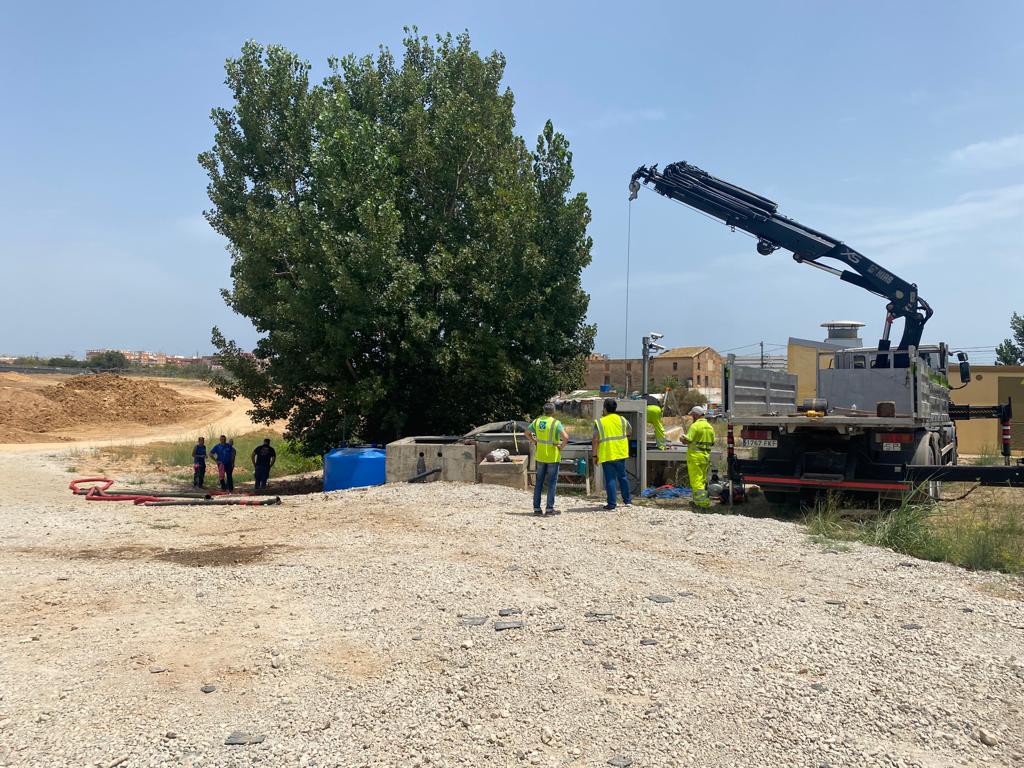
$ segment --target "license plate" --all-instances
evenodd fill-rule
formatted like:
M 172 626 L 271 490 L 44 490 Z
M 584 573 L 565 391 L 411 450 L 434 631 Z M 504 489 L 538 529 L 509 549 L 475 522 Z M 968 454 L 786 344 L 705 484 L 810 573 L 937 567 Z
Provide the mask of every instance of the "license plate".
M 745 447 L 753 447 L 776 448 L 778 447 L 778 441 L 775 439 L 741 439 L 741 445 Z
M 901 443 L 885 442 L 882 445 L 882 451 L 888 451 L 897 452 L 902 450 L 903 446 Z

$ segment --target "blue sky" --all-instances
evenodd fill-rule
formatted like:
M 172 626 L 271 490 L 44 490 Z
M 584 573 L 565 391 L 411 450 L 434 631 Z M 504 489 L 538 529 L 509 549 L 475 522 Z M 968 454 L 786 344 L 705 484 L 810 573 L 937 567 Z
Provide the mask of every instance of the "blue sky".
M 78 354 L 95 345 L 180 352 L 207 352 L 213 323 L 248 347 L 256 340 L 252 328 L 224 305 L 218 290 L 228 285 L 229 255 L 202 218 L 206 180 L 194 157 L 212 143 L 209 108 L 228 104 L 222 65 L 247 39 L 284 44 L 310 61 L 321 76 L 328 56 L 400 45 L 403 25 L 416 24 L 425 33 L 468 30 L 479 50 L 500 49 L 508 59 L 506 82 L 516 94 L 518 127 L 530 145 L 547 117 L 571 139 L 579 189 L 588 193 L 593 211 L 594 262 L 584 273 L 599 350 L 619 357 L 625 348 L 627 180 L 638 164 L 686 160 L 780 202 L 780 212 L 840 238 L 918 286 L 935 311 L 925 339 L 988 348 L 1007 336 L 1010 311 L 1024 311 L 1024 4 L 1015 2 L 959 3 L 515 3 L 31 3 L 3 0 L 0 30 L 0 267 L 0 353 Z M 866 321 L 865 339 L 878 338 L 884 302 L 793 261 L 784 252 L 758 257 L 752 240 L 649 192 L 633 204 L 628 344 L 632 356 L 644 331 L 659 330 L 670 345 L 711 344 L 722 351 L 766 341 L 770 349 L 791 336 L 819 338 L 821 321 L 840 317 Z

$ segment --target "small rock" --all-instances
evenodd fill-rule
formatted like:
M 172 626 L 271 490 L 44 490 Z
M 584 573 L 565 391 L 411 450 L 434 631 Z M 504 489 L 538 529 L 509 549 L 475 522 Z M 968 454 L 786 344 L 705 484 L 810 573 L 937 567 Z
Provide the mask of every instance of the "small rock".
M 599 644 L 595 641 L 589 638 L 585 638 L 581 641 L 584 646 L 593 647 Z
M 58 581 L 67 581 L 71 578 L 68 576 L 57 576 L 56 579 Z
M 522 628 L 524 625 L 522 621 L 498 621 L 494 623 L 494 631 L 499 631 Z
M 622 756 L 614 756 L 607 761 L 607 764 L 615 767 L 616 768 L 629 768 L 633 763 L 632 759 Z
M 839 600 L 830 599 L 824 601 L 826 605 L 837 606 L 844 606 L 846 602 Z
M 128 762 L 129 758 L 128 756 L 122 756 L 118 758 L 107 764 L 107 768 L 117 768 L 122 765 Z
M 661 594 L 653 594 L 645 596 L 649 601 L 660 604 L 670 603 L 675 602 L 673 598 L 669 596 Z
M 616 666 L 612 663 L 607 661 L 602 661 L 602 667 L 607 670 L 612 671 L 617 670 Z
M 518 608 L 503 608 L 498 611 L 500 617 L 505 617 L 522 614 L 522 610 Z
M 914 630 L 923 629 L 922 625 L 915 623 L 904 623 L 906 624 L 901 624 L 901 628 L 908 630 Z
M 984 729 L 979 729 L 978 736 L 979 741 L 986 746 L 996 746 L 999 742 L 997 737 Z
M 487 620 L 487 617 L 464 617 L 460 620 L 463 626 L 481 626 L 485 624 Z
M 156 666 L 151 666 L 148 671 L 153 674 L 157 674 L 166 672 L 168 670 L 164 667 Z
M 471 639 L 465 639 L 461 644 L 461 648 L 467 650 L 473 648 L 473 643 Z
M 225 745 L 249 745 L 262 743 L 265 739 L 265 735 L 252 735 L 239 731 L 232 731 L 225 740 Z
M 961 610 L 965 613 L 973 613 L 974 609 L 969 607 L 965 607 Z
M 919 567 L 919 564 L 911 561 L 902 561 L 898 563 L 898 566 L 902 567 L 915 568 Z
M 171 740 L 176 739 L 177 737 L 177 733 L 173 731 L 169 731 L 165 733 L 165 738 Z
M 542 728 L 541 735 L 541 739 L 542 743 L 546 745 L 550 745 L 554 737 L 552 730 L 546 726 Z
M 213 685 L 208 684 L 201 686 L 200 691 L 207 694 L 214 692 L 217 688 Z
M 414 635 L 410 638 L 414 641 L 419 641 L 423 639 L 423 635 L 419 634 L 415 635 Z
M 653 638 L 644 638 L 640 640 L 640 646 L 653 646 L 658 644 L 657 640 Z
M 544 632 L 554 632 L 566 630 L 564 625 L 555 625 L 545 629 Z
M 276 669 L 280 669 L 282 665 L 282 657 L 278 656 L 273 656 L 271 659 L 271 664 L 272 668 Z
M 695 596 L 697 595 L 693 592 L 689 591 L 680 591 L 676 594 L 681 597 L 688 597 Z
M 813 683 L 810 687 L 815 690 L 819 692 L 823 692 L 827 690 L 826 686 L 820 683 Z

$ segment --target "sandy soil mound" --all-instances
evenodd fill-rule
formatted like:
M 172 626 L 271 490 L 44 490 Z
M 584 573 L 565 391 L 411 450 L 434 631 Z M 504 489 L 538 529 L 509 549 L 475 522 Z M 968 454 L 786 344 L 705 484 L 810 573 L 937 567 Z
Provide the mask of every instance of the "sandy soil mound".
M 115 375 L 103 374 L 75 376 L 60 384 L 31 391 L 0 385 L 0 442 L 23 442 L 41 434 L 84 425 L 110 423 L 132 423 L 150 425 L 173 423 L 187 418 L 194 406 L 202 401 L 190 399 L 169 388 L 150 381 L 139 381 Z

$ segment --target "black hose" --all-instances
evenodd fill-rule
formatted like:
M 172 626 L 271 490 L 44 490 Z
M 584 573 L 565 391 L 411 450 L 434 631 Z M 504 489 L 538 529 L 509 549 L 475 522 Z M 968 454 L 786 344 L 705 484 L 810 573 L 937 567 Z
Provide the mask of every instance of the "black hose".
M 435 468 L 418 474 L 409 479 L 407 482 L 412 483 L 421 481 L 428 477 L 441 472 L 441 468 Z
M 176 506 L 227 506 L 231 505 L 242 506 L 264 506 L 282 504 L 280 496 L 270 498 L 254 499 L 250 498 L 244 499 L 217 499 L 177 500 L 144 502 L 139 506 L 153 507 Z

